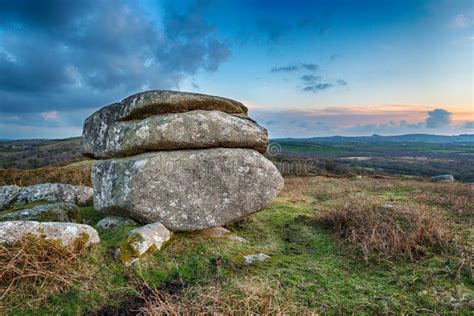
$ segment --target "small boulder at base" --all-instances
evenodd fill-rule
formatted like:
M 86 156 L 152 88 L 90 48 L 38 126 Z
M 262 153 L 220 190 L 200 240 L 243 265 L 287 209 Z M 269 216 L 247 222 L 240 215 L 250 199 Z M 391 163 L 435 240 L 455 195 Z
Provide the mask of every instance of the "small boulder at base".
M 171 238 L 171 233 L 165 226 L 158 222 L 156 223 L 150 224 L 134 229 L 130 231 L 126 240 L 122 244 L 118 252 L 118 258 L 128 266 L 146 254 L 150 254 L 159 250 L 163 245 L 166 242 Z
M 99 243 L 100 239 L 96 230 L 89 225 L 72 223 L 46 222 L 28 221 L 10 221 L 6 222 L 0 222 L 0 243 L 14 244 L 27 237 L 43 238 L 47 240 L 59 241 L 63 247 L 72 246 L 79 242 L 84 244 L 84 246 L 88 246 Z
M 255 150 L 235 148 L 210 148 L 212 149 L 167 151 L 154 152 L 120 159 L 112 159 L 95 162 L 92 169 L 92 175 L 94 190 L 94 208 L 105 213 L 127 217 L 144 224 L 159 222 L 172 231 L 190 231 L 223 226 L 243 218 L 268 206 L 273 200 L 283 186 L 283 179 L 274 164 Z
M 4 214 L 0 214 L 0 221 L 32 220 L 42 222 L 81 222 L 82 219 L 80 210 L 78 206 L 72 203 L 56 203 L 50 204 L 42 205 L 27 209 L 24 209 Z
M 85 204 L 91 201 L 93 196 L 93 189 L 90 187 L 78 185 L 74 185 L 59 183 L 46 183 L 44 184 L 39 184 L 21 188 L 18 196 L 15 205 L 21 205 L 30 203 L 41 200 L 53 202 L 63 202 L 81 204 Z
M 8 185 L 6 186 L 0 186 L 0 210 L 6 209 L 12 205 L 19 195 L 20 189 L 18 186 L 14 185 Z
M 443 182 L 454 182 L 454 178 L 453 175 L 448 174 L 444 175 L 433 176 L 430 181 Z
M 132 220 L 127 218 L 116 216 L 108 216 L 97 222 L 96 227 L 97 227 L 104 230 L 109 230 L 120 226 L 129 225 L 133 225 L 137 223 Z

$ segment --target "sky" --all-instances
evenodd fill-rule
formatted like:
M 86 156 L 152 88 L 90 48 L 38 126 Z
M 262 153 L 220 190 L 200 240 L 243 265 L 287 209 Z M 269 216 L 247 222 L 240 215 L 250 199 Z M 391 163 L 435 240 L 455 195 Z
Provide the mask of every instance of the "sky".
M 271 138 L 343 135 L 391 135 L 413 133 L 446 134 L 474 133 L 474 10 L 472 0 L 327 0 L 323 1 L 243 0 L 189 0 L 185 1 L 117 0 L 0 0 L 0 139 L 39 138 L 61 138 L 81 135 L 83 120 L 99 108 L 143 90 L 167 89 L 217 95 L 240 101 L 249 107 L 249 114 L 268 130 Z

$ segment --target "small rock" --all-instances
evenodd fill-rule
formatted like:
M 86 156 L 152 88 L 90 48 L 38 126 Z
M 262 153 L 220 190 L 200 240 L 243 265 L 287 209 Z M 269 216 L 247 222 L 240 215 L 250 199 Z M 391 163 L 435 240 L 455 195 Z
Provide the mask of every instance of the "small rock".
M 239 236 L 232 235 L 231 231 L 230 231 L 223 227 L 217 227 L 213 228 L 210 228 L 199 231 L 199 232 L 202 236 L 210 238 L 223 239 L 240 242 L 246 242 L 248 241 L 244 238 Z
M 384 204 L 383 208 L 384 206 L 384 209 L 392 209 L 395 207 L 393 205 L 389 204 Z
M 263 253 L 258 253 L 260 254 L 253 254 L 244 256 L 245 262 L 245 263 L 250 264 L 254 264 L 252 263 L 264 261 L 270 258 L 271 257 Z
M 118 258 L 127 265 L 132 264 L 144 255 L 153 253 L 159 250 L 163 245 L 166 242 L 171 238 L 171 233 L 165 226 L 158 222 L 134 229 L 129 232 L 127 240 L 121 245 L 118 254 Z
M 56 203 L 50 204 L 42 205 L 27 209 L 24 209 L 4 214 L 0 214 L 0 221 L 10 220 L 8 221 L 17 220 L 30 220 L 44 222 L 81 222 L 81 215 L 80 210 L 78 206 L 72 203 Z
M 120 226 L 127 225 L 131 225 L 136 224 L 136 222 L 130 219 L 122 217 L 116 216 L 108 216 L 97 222 L 96 227 L 100 228 L 104 230 L 109 230 Z
M 433 176 L 430 181 L 443 182 L 454 182 L 454 178 L 453 175 L 448 174 L 444 175 Z
M 215 228 L 210 228 L 204 229 L 199 232 L 200 234 L 206 237 L 213 238 L 222 238 L 232 233 L 224 227 L 213 227 Z
M 244 238 L 240 236 L 230 235 L 226 237 L 228 239 L 232 241 L 235 241 L 237 242 L 244 243 L 248 241 Z
M 70 246 L 77 242 L 83 242 L 86 247 L 100 242 L 100 239 L 96 230 L 89 225 L 72 223 L 47 222 L 27 221 L 10 221 L 8 222 L 0 222 L 0 243 L 14 244 L 24 238 L 24 237 L 31 236 L 48 240 L 59 241 L 64 246 Z
M 20 189 L 18 186 L 14 185 L 9 185 L 5 186 L 1 186 L 0 189 L 0 210 L 6 209 L 7 208 L 11 206 L 18 196 L 19 194 Z

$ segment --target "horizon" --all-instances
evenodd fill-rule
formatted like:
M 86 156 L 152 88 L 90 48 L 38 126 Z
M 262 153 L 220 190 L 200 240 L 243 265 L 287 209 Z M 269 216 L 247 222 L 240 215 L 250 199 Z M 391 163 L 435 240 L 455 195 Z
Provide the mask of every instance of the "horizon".
M 57 0 L 31 1 L 0 1 L 0 139 L 59 139 L 80 136 L 84 119 L 100 108 L 143 90 L 167 89 L 217 95 L 237 100 L 249 107 L 249 115 L 269 131 L 270 138 L 351 137 L 378 135 L 389 136 L 412 134 L 449 135 L 474 134 L 473 75 L 474 13 L 472 2 L 467 0 L 379 1 L 302 1 L 197 0 L 171 1 L 131 0 L 101 1 L 85 0 L 70 2 Z
M 365 138 L 374 137 L 392 137 L 415 136 L 424 136 L 447 137 L 455 137 L 470 136 L 474 137 L 474 133 L 460 134 L 448 135 L 436 134 L 432 134 L 419 133 L 415 134 L 405 134 L 383 135 L 378 134 L 366 135 L 359 135 L 345 136 L 341 135 L 319 136 L 297 137 L 289 137 L 269 138 L 269 141 L 281 140 L 290 139 L 301 139 L 324 138 L 333 138 L 337 137 L 346 138 L 356 138 L 367 137 Z M 81 138 L 83 135 L 78 135 L 76 136 L 71 136 L 63 138 L 21 138 L 17 139 L 11 138 L 0 138 L 0 141 L 19 141 L 40 140 L 46 140 L 50 141 L 59 140 L 64 140 L 68 139 Z

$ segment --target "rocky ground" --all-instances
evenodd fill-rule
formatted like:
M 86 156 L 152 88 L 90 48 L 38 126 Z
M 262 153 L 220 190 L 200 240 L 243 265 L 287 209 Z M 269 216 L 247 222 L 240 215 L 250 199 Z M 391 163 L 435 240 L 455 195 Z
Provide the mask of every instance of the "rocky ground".
M 54 243 L 39 247 L 27 240 L 13 248 L 4 246 L 0 250 L 0 313 L 16 315 L 33 314 L 103 315 L 138 314 L 156 314 L 180 311 L 211 313 L 232 310 L 242 313 L 351 313 L 410 313 L 415 312 L 438 313 L 469 313 L 474 306 L 474 288 L 472 270 L 474 191 L 470 185 L 458 183 L 437 183 L 397 178 L 367 178 L 291 177 L 285 179 L 285 187 L 276 200 L 267 209 L 226 227 L 231 232 L 197 233 L 175 233 L 160 251 L 146 257 L 128 267 L 117 261 L 115 250 L 137 226 L 129 222 L 115 228 L 96 224 L 106 216 L 88 206 L 80 207 L 82 222 L 98 229 L 101 243 L 91 247 L 64 248 Z M 361 216 L 365 221 L 351 221 Z M 387 229 L 388 224 L 399 229 Z

